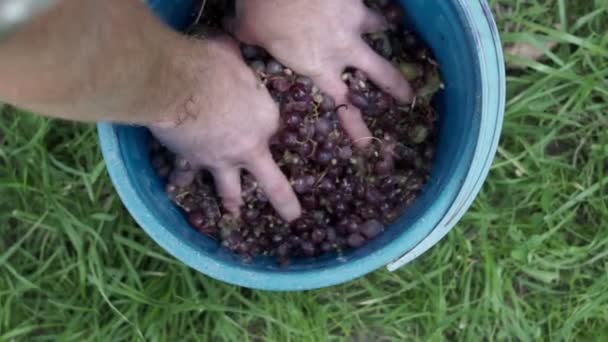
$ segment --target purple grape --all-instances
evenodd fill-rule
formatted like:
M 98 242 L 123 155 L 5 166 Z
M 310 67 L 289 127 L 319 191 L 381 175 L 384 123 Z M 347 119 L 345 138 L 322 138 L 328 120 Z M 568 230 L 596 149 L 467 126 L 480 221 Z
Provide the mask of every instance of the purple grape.
M 379 191 L 375 188 L 371 186 L 368 186 L 366 190 L 365 199 L 370 203 L 380 203 L 383 201 L 384 197 L 380 191 Z
M 188 221 L 191 226 L 197 230 L 201 230 L 203 227 L 205 222 L 205 218 L 203 214 L 199 211 L 193 211 L 195 212 L 191 212 L 188 216 Z
M 309 157 L 312 152 L 314 148 L 312 143 L 310 142 L 303 142 L 305 143 L 300 143 L 296 148 L 296 150 L 300 156 L 301 156 L 304 158 Z
M 360 230 L 363 235 L 369 239 L 375 238 L 377 236 L 384 231 L 384 227 L 379 221 L 375 220 L 370 220 L 361 225 L 361 229 Z
M 275 60 L 270 60 L 266 65 L 266 73 L 271 75 L 278 74 L 283 72 L 283 66 Z
M 319 243 L 323 242 L 326 237 L 326 231 L 322 230 L 324 229 L 317 228 L 312 231 L 311 236 L 312 241 L 316 244 L 321 244 Z
M 364 245 L 366 241 L 366 239 L 361 235 L 357 233 L 353 234 L 350 234 L 347 239 L 347 244 L 352 248 L 358 248 Z
M 317 162 L 321 165 L 326 165 L 330 164 L 333 158 L 333 154 L 330 152 L 323 150 L 319 150 L 321 151 L 318 151 L 315 158 Z
M 362 110 L 369 108 L 370 104 L 368 99 L 361 93 L 355 91 L 351 91 L 350 93 L 349 91 L 348 97 L 349 101 L 356 107 Z
M 286 126 L 292 129 L 297 129 L 300 125 L 302 122 L 302 117 L 294 113 L 285 116 L 284 121 Z
M 254 60 L 256 61 L 252 61 L 249 66 L 255 73 L 260 74 L 264 74 L 266 71 L 266 66 L 264 62 L 259 60 Z
M 281 143 L 290 148 L 298 147 L 299 143 L 298 136 L 296 133 L 289 131 L 285 131 L 287 132 L 284 132 L 281 138 Z
M 376 174 L 384 176 L 385 175 L 389 175 L 393 170 L 393 163 L 392 159 L 382 159 L 375 164 L 375 169 L 374 169 Z
M 336 239 L 337 238 L 337 234 L 335 229 L 330 227 L 331 228 L 327 228 L 326 233 L 326 240 L 331 243 L 333 243 Z
M 352 147 L 348 146 L 343 146 L 339 148 L 338 151 L 337 155 L 339 159 L 345 161 L 349 161 L 352 156 L 353 156 L 353 152 Z
M 320 104 L 320 107 L 321 111 L 326 112 L 332 111 L 336 108 L 336 104 L 333 98 L 327 94 L 323 94 L 323 98 Z
M 325 141 L 324 141 L 321 147 L 324 151 L 325 150 L 329 152 L 332 152 L 336 147 L 336 146 L 335 142 L 330 139 L 329 139 Z
M 277 255 L 283 257 L 288 256 L 290 252 L 290 245 L 287 243 L 283 243 L 279 245 L 276 250 Z
M 295 82 L 298 84 L 302 85 L 307 93 L 311 92 L 314 84 L 313 85 L 313 81 L 311 78 L 304 76 L 301 76 L 297 77 Z
M 332 125 L 330 121 L 325 119 L 320 119 L 316 121 L 315 128 L 315 132 L 318 134 L 325 136 L 329 135 L 333 129 Z
M 398 25 L 401 24 L 402 20 L 403 20 L 404 14 L 402 7 L 397 4 L 389 4 L 384 10 L 384 15 L 388 22 L 394 25 Z
M 346 232 L 351 233 L 349 234 L 358 233 L 360 228 L 358 223 L 354 220 L 350 219 L 348 221 L 347 219 L 345 226 Z
M 245 210 L 243 214 L 243 219 L 247 222 L 251 223 L 255 222 L 260 215 L 260 214 L 259 210 L 253 209 L 247 209 L 249 210 Z
M 291 86 L 291 84 L 288 80 L 283 77 L 274 77 L 273 78 L 269 80 L 269 84 L 272 89 L 278 92 L 283 93 L 289 90 Z
M 305 241 L 301 243 L 301 249 L 304 255 L 308 257 L 313 257 L 316 253 L 316 249 L 313 243 L 312 243 L 308 241 Z
M 318 185 L 318 189 L 322 191 L 322 192 L 329 193 L 333 192 L 335 190 L 335 186 L 333 182 L 329 179 L 328 178 L 324 178 Z
M 311 195 L 306 195 L 308 196 L 303 196 L 300 201 L 302 206 L 306 209 L 308 210 L 312 210 L 316 209 L 318 205 L 318 201 L 316 200 L 315 196 Z
M 304 139 L 302 140 L 307 140 L 313 137 L 315 133 L 315 125 L 311 123 L 304 123 L 298 128 L 298 132 L 299 138 Z
M 361 216 L 366 219 L 371 219 L 376 218 L 378 214 L 376 210 L 373 206 L 369 205 L 367 205 L 360 209 Z
M 291 97 L 296 101 L 310 100 L 309 97 L 306 87 L 299 83 L 295 83 L 297 84 L 292 85 L 290 89 L 289 90 Z
M 251 45 L 244 45 L 240 48 L 244 58 L 249 59 L 254 59 L 258 58 L 262 56 L 262 52 L 261 49 L 255 46 Z
M 293 185 L 294 191 L 295 191 L 300 194 L 304 194 L 309 193 L 313 190 L 313 188 L 315 181 L 314 176 L 309 175 L 306 175 L 299 177 L 294 180 Z

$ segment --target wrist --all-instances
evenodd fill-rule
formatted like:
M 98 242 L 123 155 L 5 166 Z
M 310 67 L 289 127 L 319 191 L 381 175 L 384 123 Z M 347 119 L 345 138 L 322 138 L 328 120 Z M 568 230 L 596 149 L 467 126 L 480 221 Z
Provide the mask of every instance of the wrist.
M 206 120 L 210 113 L 221 111 L 221 108 L 217 108 L 215 98 L 223 93 L 229 92 L 229 87 L 238 81 L 234 76 L 235 71 L 232 66 L 238 55 L 225 46 L 226 44 L 218 43 L 215 39 L 207 40 L 195 40 L 184 37 L 173 46 L 165 62 L 158 73 L 152 89 L 156 89 L 156 95 L 146 95 L 159 100 L 152 122 L 148 126 L 165 127 L 173 127 L 181 125 L 193 120 Z

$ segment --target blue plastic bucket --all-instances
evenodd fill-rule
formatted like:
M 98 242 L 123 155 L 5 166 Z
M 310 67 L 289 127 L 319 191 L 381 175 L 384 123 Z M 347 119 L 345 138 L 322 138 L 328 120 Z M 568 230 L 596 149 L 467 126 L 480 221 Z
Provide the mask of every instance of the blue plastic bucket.
M 318 288 L 346 282 L 384 266 L 393 270 L 416 258 L 436 243 L 456 224 L 472 203 L 486 178 L 497 147 L 503 119 L 505 96 L 505 78 L 503 56 L 498 33 L 487 3 L 481 0 L 402 0 L 408 14 L 406 19 L 431 47 L 441 66 L 446 88 L 439 96 L 438 103 L 440 114 L 440 136 L 431 179 L 416 202 L 382 235 L 361 248 L 342 256 L 328 255 L 312 260 L 295 260 L 288 268 L 280 268 L 270 259 L 258 258 L 249 263 L 243 263 L 240 258 L 222 248 L 215 242 L 197 233 L 189 227 L 180 210 L 173 206 L 163 191 L 163 186 L 152 170 L 148 156 L 146 140 L 149 133 L 142 128 L 104 123 L 98 125 L 100 143 L 109 173 L 123 202 L 140 226 L 164 249 L 189 266 L 216 279 L 246 287 L 269 290 L 301 290 Z M 183 28 L 192 18 L 192 1 L 149 1 L 159 15 L 176 28 Z

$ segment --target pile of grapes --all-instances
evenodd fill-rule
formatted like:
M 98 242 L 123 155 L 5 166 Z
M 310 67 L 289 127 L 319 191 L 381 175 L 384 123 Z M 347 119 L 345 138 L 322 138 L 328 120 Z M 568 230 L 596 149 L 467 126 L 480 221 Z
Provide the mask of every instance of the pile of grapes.
M 193 183 L 181 187 L 174 175 L 189 168 L 188 163 L 173 155 L 152 138 L 150 146 L 152 164 L 159 176 L 167 180 L 166 190 L 171 199 L 184 210 L 193 229 L 218 241 L 226 248 L 248 259 L 258 255 L 275 256 L 280 264 L 287 265 L 291 257 L 313 257 L 330 252 L 341 253 L 347 249 L 360 247 L 380 234 L 411 205 L 428 179 L 435 150 L 437 114 L 431 103 L 433 95 L 442 88 L 437 65 L 426 47 L 422 45 L 414 34 L 401 26 L 402 13 L 398 6 L 387 1 L 367 1 L 368 6 L 380 11 L 395 25 L 395 29 L 380 33 L 365 35 L 365 39 L 376 52 L 393 62 L 416 89 L 417 97 L 411 105 L 401 106 L 389 95 L 381 91 L 359 70 L 345 70 L 342 77 L 350 89 L 349 100 L 362 111 L 364 118 L 374 136 L 367 148 L 358 149 L 341 128 L 336 113 L 342 105 L 319 90 L 308 77 L 295 74 L 259 47 L 242 45 L 243 57 L 270 92 L 281 111 L 281 127 L 271 142 L 271 151 L 275 160 L 290 181 L 303 207 L 303 215 L 295 222 L 287 223 L 278 216 L 254 178 L 245 172 L 242 176 L 242 195 L 245 204 L 238 219 L 230 215 L 221 207 L 221 199 L 216 195 L 211 174 L 200 171 Z M 212 11 L 210 17 L 221 18 L 222 14 Z

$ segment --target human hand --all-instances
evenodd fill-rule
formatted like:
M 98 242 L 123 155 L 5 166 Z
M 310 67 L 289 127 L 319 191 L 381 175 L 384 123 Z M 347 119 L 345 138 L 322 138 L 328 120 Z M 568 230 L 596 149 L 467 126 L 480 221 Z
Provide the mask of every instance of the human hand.
M 226 38 L 195 42 L 190 41 L 186 52 L 176 52 L 177 57 L 176 68 L 188 71 L 176 73 L 192 75 L 194 82 L 184 81 L 186 96 L 171 107 L 169 119 L 149 126 L 153 134 L 166 146 L 189 163 L 185 170 L 178 172 L 176 182 L 186 185 L 192 181 L 196 172 L 202 168 L 209 170 L 213 175 L 218 193 L 222 197 L 224 208 L 237 215 L 242 204 L 240 169 L 247 169 L 258 181 L 278 213 L 287 221 L 295 220 L 301 213 L 301 207 L 288 181 L 272 158 L 268 145 L 270 137 L 276 132 L 279 122 L 278 108 L 264 87 L 242 60 L 238 48 L 234 42 Z
M 384 18 L 366 7 L 362 1 L 344 0 L 237 0 L 236 17 L 227 21 L 227 27 L 239 39 L 246 43 L 263 47 L 283 64 L 288 66 L 298 73 L 310 76 L 322 90 L 334 98 L 337 104 L 348 104 L 346 108 L 342 107 L 338 113 L 343 126 L 355 143 L 360 146 L 367 144 L 372 135 L 362 119 L 360 111 L 348 101 L 348 88 L 341 78 L 341 74 L 346 67 L 353 67 L 365 72 L 370 79 L 382 89 L 404 104 L 410 102 L 413 97 L 412 88 L 392 64 L 374 52 L 362 39 L 362 34 L 381 31 L 389 27 Z

